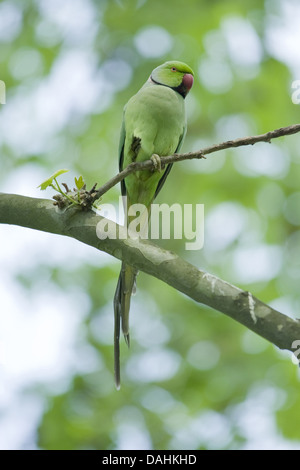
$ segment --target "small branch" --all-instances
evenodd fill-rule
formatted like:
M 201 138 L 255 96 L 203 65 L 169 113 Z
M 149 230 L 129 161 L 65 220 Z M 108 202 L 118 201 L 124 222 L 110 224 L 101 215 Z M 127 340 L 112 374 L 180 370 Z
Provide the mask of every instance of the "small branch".
M 270 131 L 264 134 L 236 139 L 227 141 L 207 147 L 198 151 L 161 157 L 161 162 L 162 168 L 168 164 L 191 159 L 203 159 L 206 155 L 226 149 L 239 147 L 249 145 L 253 145 L 259 142 L 266 142 L 270 143 L 272 139 L 273 139 L 300 132 L 300 124 L 296 124 L 290 126 L 284 127 Z M 152 160 L 148 160 L 143 162 L 134 162 L 130 164 L 122 171 L 117 174 L 97 190 L 94 196 L 93 202 L 98 199 L 110 189 L 132 173 L 137 171 L 154 170 L 154 165 Z

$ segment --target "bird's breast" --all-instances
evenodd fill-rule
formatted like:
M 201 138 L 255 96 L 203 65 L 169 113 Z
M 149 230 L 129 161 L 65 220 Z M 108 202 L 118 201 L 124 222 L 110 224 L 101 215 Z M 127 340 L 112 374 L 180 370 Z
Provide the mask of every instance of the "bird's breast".
M 180 95 L 170 88 L 158 85 L 154 85 L 140 90 L 128 103 L 126 107 L 125 116 L 126 136 L 130 136 L 141 139 L 141 152 L 139 160 L 149 159 L 154 152 L 162 156 L 175 152 L 181 135 L 185 126 L 185 117 L 184 100 Z

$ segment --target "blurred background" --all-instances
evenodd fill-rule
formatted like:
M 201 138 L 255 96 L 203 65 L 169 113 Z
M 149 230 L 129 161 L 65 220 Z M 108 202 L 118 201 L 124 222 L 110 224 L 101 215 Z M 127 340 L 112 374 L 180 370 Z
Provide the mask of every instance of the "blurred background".
M 140 272 L 131 310 L 131 348 L 128 352 L 122 339 L 122 388 L 117 393 L 113 380 L 113 316 L 112 301 L 121 262 L 74 240 L 13 226 L 1 226 L 0 277 L 0 449 L 300 449 L 300 410 L 299 373 L 290 353 L 281 351 L 230 318 L 194 302 L 158 280 Z M 188 132 L 182 151 L 192 151 L 220 141 L 261 133 L 299 122 L 299 105 L 292 103 L 293 81 L 300 79 L 300 5 L 296 0 L 236 1 L 176 0 L 155 1 L 139 0 L 6 0 L 0 2 L 0 79 L 6 84 L 6 104 L 0 105 L 0 191 L 51 199 L 53 191 L 40 192 L 36 186 L 61 167 L 71 171 L 59 179 L 73 186 L 74 177 L 82 174 L 90 188 L 95 182 L 102 184 L 117 172 L 119 135 L 123 106 L 147 79 L 153 68 L 171 58 L 188 63 L 195 71 L 195 84 L 187 99 Z M 294 319 L 299 311 L 300 247 L 300 134 L 257 145 L 211 154 L 207 159 L 176 164 L 156 202 L 205 205 L 205 244 L 201 251 L 184 251 L 185 240 L 158 241 L 199 267 L 245 289 Z M 102 203 L 118 203 L 119 187 L 115 187 L 103 197 Z

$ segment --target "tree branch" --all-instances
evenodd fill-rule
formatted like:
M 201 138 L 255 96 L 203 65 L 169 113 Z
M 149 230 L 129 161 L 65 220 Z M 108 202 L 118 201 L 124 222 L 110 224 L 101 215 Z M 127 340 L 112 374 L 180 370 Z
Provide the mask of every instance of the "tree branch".
M 205 158 L 205 155 L 227 149 L 249 145 L 253 145 L 259 142 L 266 142 L 270 143 L 272 139 L 278 138 L 284 136 L 294 134 L 300 132 L 300 124 L 296 124 L 284 127 L 270 131 L 264 134 L 236 139 L 227 141 L 204 148 L 198 151 L 161 157 L 161 162 L 162 168 L 170 163 L 174 163 L 185 160 L 194 159 L 200 159 Z M 98 199 L 110 189 L 121 181 L 130 174 L 137 171 L 154 170 L 155 166 L 152 160 L 149 160 L 141 162 L 134 162 L 128 165 L 124 170 L 120 172 L 108 181 L 96 191 L 92 202 Z
M 174 253 L 163 249 L 148 241 L 136 239 L 108 239 L 100 240 L 96 233 L 101 234 L 98 223 L 104 218 L 96 215 L 91 211 L 85 212 L 75 207 L 67 210 L 61 210 L 53 205 L 50 200 L 31 198 L 17 195 L 0 193 L 0 223 L 16 225 L 71 237 L 122 260 L 138 269 L 163 281 L 198 302 L 211 307 L 231 317 L 280 348 L 293 351 L 293 342 L 300 339 L 300 322 L 280 313 L 245 291 L 195 267 Z M 125 228 L 115 225 L 110 220 L 110 224 L 117 227 L 118 233 L 122 235 Z

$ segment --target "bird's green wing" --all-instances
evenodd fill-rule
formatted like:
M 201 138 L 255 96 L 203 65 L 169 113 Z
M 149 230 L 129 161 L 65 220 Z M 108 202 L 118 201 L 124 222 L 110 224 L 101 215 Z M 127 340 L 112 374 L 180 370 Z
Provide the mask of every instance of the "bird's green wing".
M 126 134 L 125 125 L 125 121 L 124 117 L 125 109 L 124 109 L 122 122 L 120 134 L 119 147 L 119 169 L 120 173 L 123 169 L 124 157 L 124 149 Z M 126 191 L 125 180 L 123 179 L 120 184 L 121 184 L 121 192 L 122 196 L 126 196 Z
M 162 188 L 166 180 L 166 179 L 170 172 L 173 165 L 173 163 L 170 164 L 169 163 L 162 177 L 159 181 L 157 186 L 155 194 L 155 199 Z M 180 152 L 179 151 L 183 143 L 184 138 L 186 133 L 187 126 L 185 126 L 184 130 L 181 136 L 180 137 L 178 145 L 174 153 Z

